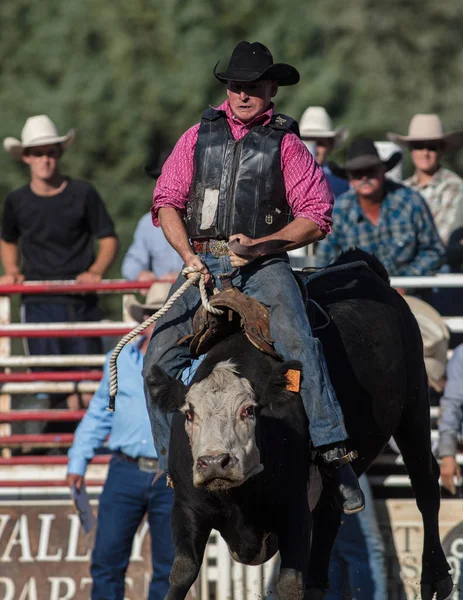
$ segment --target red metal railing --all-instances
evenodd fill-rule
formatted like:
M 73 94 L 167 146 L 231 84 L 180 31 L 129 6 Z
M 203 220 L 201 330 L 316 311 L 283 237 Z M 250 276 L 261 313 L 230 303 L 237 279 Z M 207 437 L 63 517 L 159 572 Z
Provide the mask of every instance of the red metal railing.
M 67 456 L 15 456 L 7 459 L 0 457 L 0 466 L 5 465 L 15 466 L 38 465 L 67 465 L 68 460 Z M 93 458 L 90 464 L 97 465 L 104 465 L 108 463 L 112 455 L 107 454 L 105 455 L 98 455 Z
M 53 382 L 68 381 L 98 381 L 101 379 L 102 375 L 101 371 L 89 371 L 67 372 L 52 371 L 48 372 L 19 373 L 0 373 L 0 383 L 9 382 L 24 382 L 47 381 Z
M 66 455 L 49 456 L 45 455 L 10 455 L 13 450 L 34 450 L 70 447 L 75 436 L 71 433 L 11 433 L 11 425 L 30 422 L 79 422 L 85 414 L 85 410 L 12 410 L 10 394 L 46 392 L 50 393 L 94 390 L 96 384 L 101 378 L 102 372 L 92 367 L 102 365 L 104 356 L 68 356 L 16 357 L 10 356 L 10 338 L 82 337 L 121 336 L 132 330 L 134 323 L 122 322 L 27 324 L 10 323 L 10 295 L 19 293 L 25 295 L 44 295 L 44 301 L 47 294 L 79 294 L 91 292 L 120 294 L 149 289 L 154 282 L 133 282 L 121 280 L 105 280 L 97 284 L 81 284 L 74 281 L 28 282 L 18 285 L 0 285 L 0 361 L 4 370 L 0 375 L 0 487 L 60 487 L 68 485 L 63 478 L 68 460 Z M 91 466 L 105 467 L 110 459 L 110 455 L 100 455 L 91 460 Z M 86 369 L 82 371 L 57 371 L 56 367 L 70 368 L 81 366 Z M 88 481 L 89 485 L 102 485 L 103 481 L 94 477 Z M 173 277 L 156 280 L 161 283 L 173 283 Z M 32 372 L 23 370 L 37 366 L 39 371 Z M 11 371 L 12 367 L 23 371 Z M 50 367 L 55 370 L 44 371 Z
M 25 295 L 36 294 L 79 294 L 93 292 L 103 293 L 134 292 L 150 288 L 153 282 L 126 281 L 124 280 L 103 280 L 99 283 L 78 283 L 74 281 L 49 281 L 45 282 L 33 281 L 29 281 L 22 284 L 0 285 L 0 295 L 9 296 L 15 294 L 21 294 Z M 173 278 L 161 278 L 155 281 L 173 283 Z
M 72 411 L 74 410 L 39 410 L 35 411 L 21 410 L 10 410 L 12 411 L 0 412 L 0 423 L 24 422 L 29 421 L 52 421 L 65 422 L 80 421 L 83 417 L 86 411 L 82 410 Z

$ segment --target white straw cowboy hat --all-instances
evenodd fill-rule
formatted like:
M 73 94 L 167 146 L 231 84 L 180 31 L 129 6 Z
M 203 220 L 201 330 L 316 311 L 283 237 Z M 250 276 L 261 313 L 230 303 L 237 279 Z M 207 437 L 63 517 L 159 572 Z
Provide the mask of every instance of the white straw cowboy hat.
M 395 142 L 405 148 L 409 148 L 410 142 L 431 141 L 439 141 L 443 143 L 445 150 L 457 149 L 463 145 L 463 131 L 456 131 L 445 134 L 441 120 L 437 114 L 417 114 L 412 117 L 409 126 L 408 135 L 404 136 L 390 132 L 386 134 L 389 140 Z
M 51 144 L 60 144 L 65 148 L 71 144 L 75 136 L 75 129 L 69 130 L 66 135 L 60 136 L 55 125 L 47 115 L 38 115 L 28 118 L 21 132 L 21 141 L 12 137 L 5 138 L 3 142 L 3 146 L 6 151 L 17 160 L 21 159 L 24 149 Z
M 431 306 L 425 302 L 417 298 L 409 296 L 403 296 L 408 304 L 418 323 L 422 335 L 424 352 L 424 359 L 429 383 L 437 392 L 442 392 L 445 385 L 445 378 L 447 359 L 447 354 L 449 346 L 449 332 L 445 322 L 439 313 Z
M 134 320 L 141 323 L 145 320 L 145 315 L 153 313 L 160 309 L 165 304 L 171 285 L 170 283 L 162 282 L 155 282 L 149 289 L 144 304 L 138 301 L 135 295 L 130 295 L 126 296 L 124 303 L 127 311 Z
M 346 142 L 349 136 L 349 131 L 347 127 L 341 126 L 333 129 L 332 121 L 325 108 L 318 106 L 309 106 L 304 112 L 300 120 L 299 126 L 301 139 L 315 140 L 318 139 L 332 139 L 335 147 L 339 147 Z

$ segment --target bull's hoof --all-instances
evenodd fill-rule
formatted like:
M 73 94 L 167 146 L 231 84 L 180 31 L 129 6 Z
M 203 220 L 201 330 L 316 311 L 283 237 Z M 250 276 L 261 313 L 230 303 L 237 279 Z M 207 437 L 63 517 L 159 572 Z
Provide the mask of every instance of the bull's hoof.
M 304 596 L 304 600 L 323 600 L 325 596 L 325 591 L 321 589 L 317 588 L 309 588 L 311 589 L 307 589 Z
M 435 597 L 435 600 L 449 600 L 452 596 L 457 587 L 453 585 L 452 577 L 451 579 L 450 575 L 435 583 L 421 583 L 421 596 L 422 600 L 433 600 Z

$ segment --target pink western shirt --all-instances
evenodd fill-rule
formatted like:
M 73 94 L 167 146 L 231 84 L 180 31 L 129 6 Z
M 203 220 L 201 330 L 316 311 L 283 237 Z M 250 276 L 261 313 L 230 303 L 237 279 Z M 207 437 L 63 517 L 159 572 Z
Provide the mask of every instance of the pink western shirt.
M 294 216 L 306 218 L 316 223 L 325 234 L 330 233 L 332 221 L 331 217 L 334 201 L 334 197 L 322 169 L 316 162 L 301 140 L 293 133 L 288 133 L 283 138 L 281 145 L 281 167 L 285 184 L 287 199 Z M 151 210 L 154 226 L 160 226 L 156 215 L 160 207 L 174 207 L 180 214 L 184 214 L 194 173 L 194 151 L 198 136 L 199 123 L 185 132 L 179 140 L 164 165 L 153 195 L 153 206 Z M 234 116 L 227 101 L 217 108 L 226 112 L 228 124 L 235 140 L 241 139 L 254 125 L 268 125 L 273 113 L 273 103 L 266 112 L 245 124 Z

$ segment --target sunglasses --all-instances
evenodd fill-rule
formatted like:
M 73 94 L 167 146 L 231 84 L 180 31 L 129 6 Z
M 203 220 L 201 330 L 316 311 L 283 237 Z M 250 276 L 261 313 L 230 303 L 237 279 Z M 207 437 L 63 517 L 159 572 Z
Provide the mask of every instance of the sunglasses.
M 378 174 L 378 168 L 376 167 L 372 167 L 368 168 L 350 171 L 348 173 L 349 179 L 356 180 L 364 178 L 362 177 L 372 178 L 376 178 Z
M 438 152 L 441 148 L 441 144 L 438 142 L 431 142 L 421 141 L 419 142 L 411 142 L 410 145 L 411 150 L 427 150 L 433 152 Z
M 55 148 L 51 148 L 53 149 L 43 150 L 31 149 L 26 153 L 30 156 L 37 157 L 47 156 L 49 158 L 55 158 L 55 159 L 59 157 L 59 151 Z

